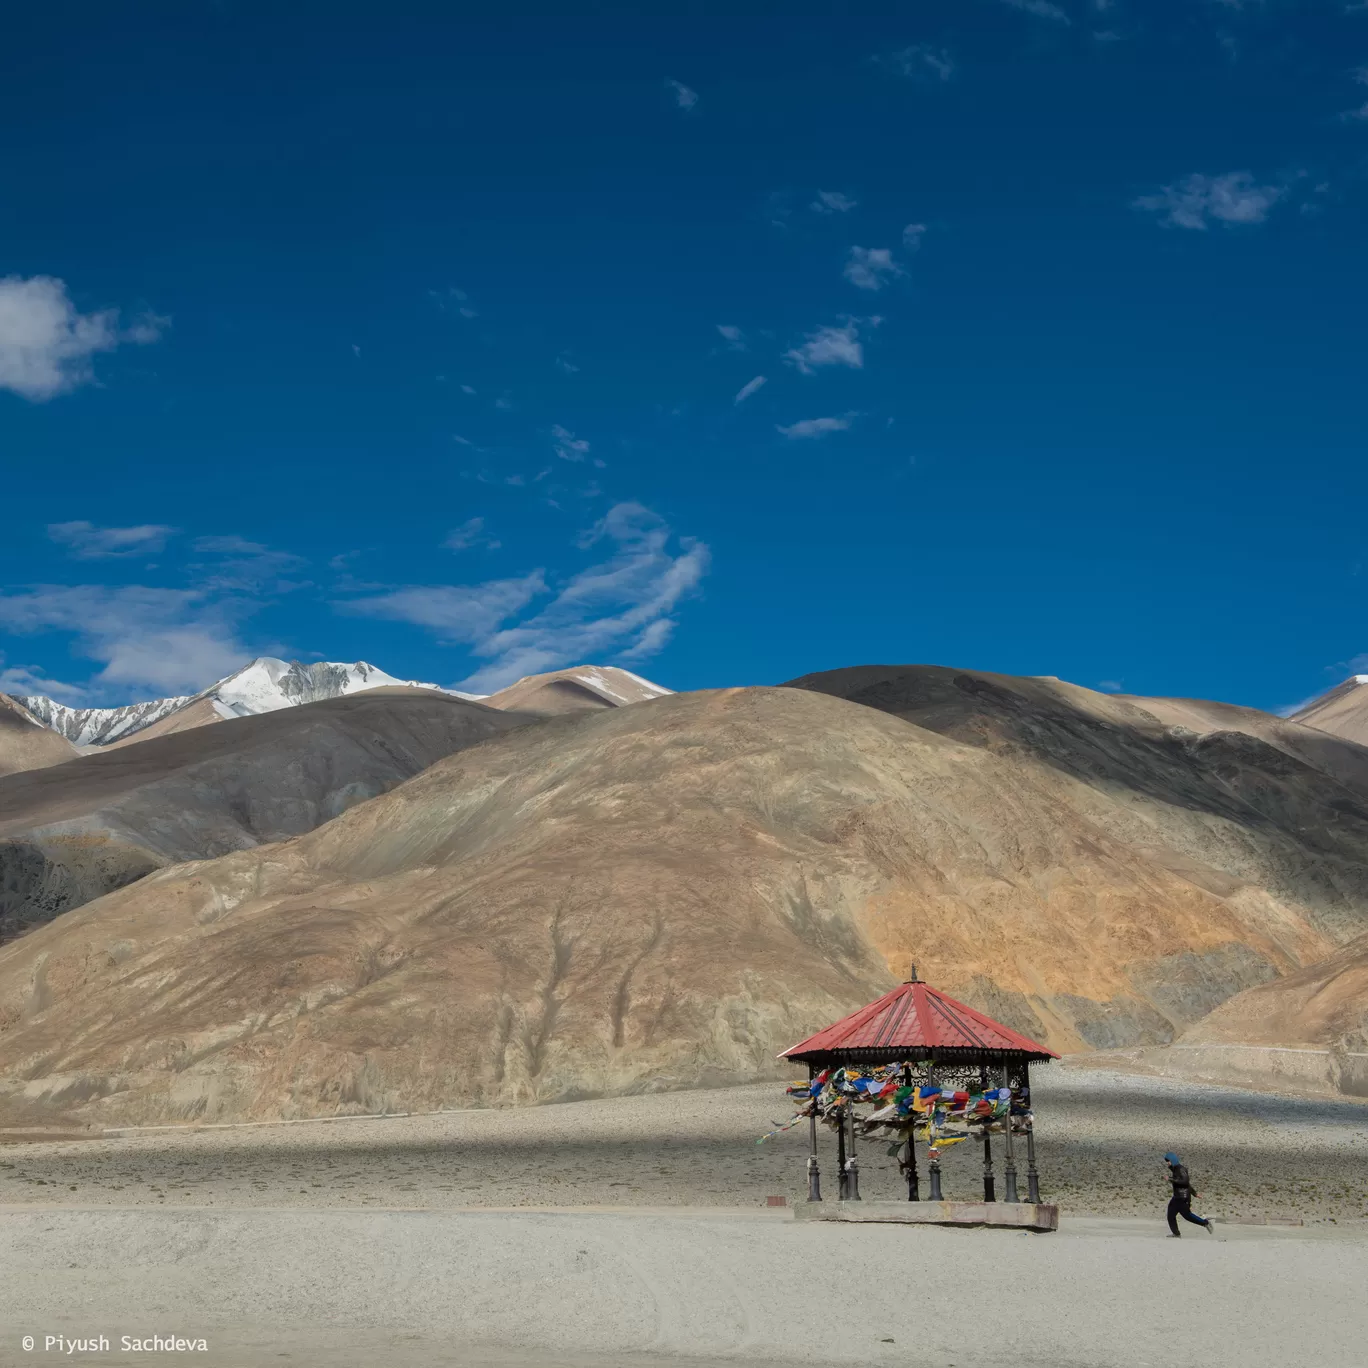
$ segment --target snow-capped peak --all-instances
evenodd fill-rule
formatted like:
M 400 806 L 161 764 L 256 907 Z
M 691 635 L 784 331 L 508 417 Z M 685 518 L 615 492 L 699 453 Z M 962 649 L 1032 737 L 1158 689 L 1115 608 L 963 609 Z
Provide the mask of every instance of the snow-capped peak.
M 431 683 L 399 679 L 365 662 L 348 664 L 333 662 L 286 662 L 277 658 L 261 657 L 204 692 L 213 702 L 215 710 L 224 718 L 254 715 L 283 708 L 389 686 L 415 687 L 450 693 Z
M 244 717 L 387 686 L 402 686 L 429 689 L 472 700 L 481 696 L 443 689 L 434 684 L 399 679 L 367 663 L 316 662 L 307 664 L 262 656 L 199 693 L 110 708 L 71 708 L 44 696 L 19 697 L 18 701 L 39 720 L 80 747 L 101 746 L 124 740 L 188 705 L 206 700 L 221 719 Z

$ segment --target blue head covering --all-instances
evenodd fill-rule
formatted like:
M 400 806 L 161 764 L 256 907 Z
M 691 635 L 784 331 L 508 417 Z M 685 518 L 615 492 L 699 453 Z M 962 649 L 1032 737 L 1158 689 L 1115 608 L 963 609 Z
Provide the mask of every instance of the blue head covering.
M 1163 1156 L 1164 1160 L 1171 1165 L 1176 1165 L 1181 1162 L 1179 1158 L 1176 1154 L 1169 1152 Z

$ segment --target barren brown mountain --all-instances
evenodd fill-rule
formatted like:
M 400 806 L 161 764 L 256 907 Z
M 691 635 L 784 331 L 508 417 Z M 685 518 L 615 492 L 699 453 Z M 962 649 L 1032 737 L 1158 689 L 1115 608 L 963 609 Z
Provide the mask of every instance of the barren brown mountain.
M 387 790 L 455 750 L 528 721 L 521 716 L 423 689 L 384 688 L 103 749 L 56 767 L 0 778 L 0 940 L 173 862 L 211 857 L 304 833 L 361 801 Z M 42 733 L 71 752 L 70 744 L 51 731 Z
M 1368 1053 L 1368 935 L 1357 939 L 1334 954 L 1288 976 L 1236 995 L 1184 1034 L 1184 1043 L 1239 1044 Z
M 1355 675 L 1300 709 L 1293 716 L 1292 720 L 1331 734 L 1368 745 L 1368 675 Z
M 0 776 L 60 764 L 76 758 L 78 752 L 65 738 L 44 727 L 21 706 L 6 694 L 0 693 Z
M 1167 1040 L 1239 989 L 1323 958 L 1368 928 L 1368 812 L 1359 796 L 1322 772 L 1248 735 L 1178 736 L 1141 709 L 1055 683 L 943 671 L 844 671 L 844 686 L 917 714 L 917 723 L 807 687 L 699 693 L 541 721 L 465 749 L 304 837 L 153 874 L 0 948 L 0 1074 L 11 1119 L 66 1112 L 87 1121 L 164 1122 L 540 1101 L 773 1077 L 777 1050 L 882 990 L 915 959 L 923 976 L 1063 1050 Z

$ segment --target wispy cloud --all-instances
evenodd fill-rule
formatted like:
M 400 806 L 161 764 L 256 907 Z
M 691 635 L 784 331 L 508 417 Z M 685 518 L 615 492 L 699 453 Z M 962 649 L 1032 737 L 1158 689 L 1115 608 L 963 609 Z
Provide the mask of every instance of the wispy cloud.
M 1368 121 L 1368 101 L 1355 108 L 1344 112 L 1340 116 L 1341 120 L 1347 122 L 1361 122 Z M 1368 85 L 1368 66 L 1356 68 L 1352 74 L 1355 81 L 1362 85 Z M 1368 2 L 1366 2 L 1364 8 L 1368 8 Z
M 111 352 L 122 344 L 145 345 L 159 340 L 170 320 L 150 315 L 143 316 L 122 327 L 117 309 L 82 314 L 76 309 L 62 280 L 42 275 L 25 278 L 16 275 L 0 278 L 0 387 L 36 403 L 45 401 L 95 380 L 92 359 L 98 353 Z
M 849 430 L 855 414 L 847 414 L 839 417 L 822 417 L 798 421 L 788 426 L 778 426 L 777 431 L 790 440 L 812 439 L 822 437 L 834 432 Z
M 61 586 L 41 585 L 22 592 L 0 595 L 0 625 L 16 634 L 73 633 L 80 653 L 104 665 L 93 681 L 98 691 L 117 686 L 172 694 L 197 691 L 241 666 L 249 654 L 236 637 L 236 621 L 246 606 L 232 601 L 214 600 L 206 590 L 94 585 Z
M 948 50 L 925 44 L 915 44 L 875 59 L 904 77 L 915 80 L 946 82 L 951 79 L 957 68 Z
M 45 696 L 72 706 L 83 706 L 89 702 L 91 696 L 88 688 L 49 678 L 43 670 L 24 666 L 3 667 L 4 657 L 0 656 L 0 692 L 14 696 Z
M 575 434 L 558 424 L 551 428 L 553 450 L 558 457 L 566 461 L 577 462 L 584 461 L 590 450 L 590 444 L 587 440 L 576 438 Z
M 784 353 L 784 359 L 804 374 L 812 374 L 815 370 L 829 366 L 841 365 L 856 369 L 863 367 L 863 349 L 859 332 L 861 320 L 849 319 L 839 327 L 824 326 L 806 335 L 806 341 Z M 869 326 L 876 326 L 880 319 L 873 318 L 862 321 Z
M 915 252 L 919 250 L 928 227 L 921 223 L 908 223 L 902 231 L 902 242 L 905 250 L 909 252 Z
M 546 591 L 545 573 L 540 569 L 520 577 L 490 581 L 472 586 L 435 585 L 402 587 L 376 596 L 338 603 L 339 610 L 349 613 L 409 623 L 429 630 L 444 644 L 469 644 L 479 642 L 497 630 L 500 625 Z
M 1229 224 L 1252 225 L 1264 223 L 1273 207 L 1289 193 L 1286 185 L 1258 184 L 1249 171 L 1236 171 L 1217 176 L 1194 174 L 1155 193 L 1137 198 L 1132 207 L 1157 214 L 1162 225 L 1193 230 L 1205 230 L 1214 222 Z
M 454 287 L 450 287 L 444 290 L 428 290 L 429 296 L 442 312 L 454 311 L 466 319 L 478 318 L 478 312 L 469 302 L 469 297 L 465 291 Z
M 131 527 L 100 527 L 83 520 L 48 525 L 47 532 L 53 541 L 68 548 L 73 556 L 82 559 L 117 558 L 153 554 L 162 550 L 168 537 L 178 530 L 166 525 L 142 525 Z
M 494 692 L 522 677 L 571 664 L 609 658 L 638 660 L 662 648 L 674 625 L 670 615 L 682 599 L 697 587 L 708 567 L 709 548 L 691 538 L 676 538 L 662 519 L 638 503 L 619 503 L 578 542 L 582 550 L 609 543 L 612 554 L 551 588 L 542 569 L 522 577 L 469 586 L 414 586 L 340 605 L 343 611 L 408 622 L 432 631 L 442 642 L 467 645 L 474 656 L 488 662 L 460 684 L 463 689 L 483 693 Z M 551 600 L 522 622 L 509 622 L 547 593 Z
M 554 364 L 556 368 L 564 374 L 569 375 L 578 373 L 581 368 L 570 360 L 566 354 L 562 353 L 556 357 Z
M 202 590 L 220 594 L 235 594 L 288 593 L 307 586 L 306 582 L 287 578 L 306 565 L 305 559 L 292 553 L 277 550 L 234 534 L 198 537 L 192 544 L 194 551 L 215 559 L 190 565 L 196 584 Z
M 734 404 L 739 405 L 759 390 L 767 381 L 765 376 L 759 375 L 748 382 L 739 390 L 734 399 Z
M 492 550 L 500 548 L 501 543 L 486 532 L 484 518 L 477 516 L 469 519 L 449 533 L 442 543 L 443 548 L 454 551 L 474 549 L 483 549 Z
M 741 328 L 736 325 L 716 325 L 718 332 L 728 344 L 729 349 L 743 352 L 749 349 L 745 336 Z
M 833 214 L 850 212 L 858 206 L 859 202 L 838 191 L 818 191 L 816 198 L 809 206 L 812 211 L 821 214 Z
M 904 268 L 892 258 L 891 249 L 854 246 L 843 269 L 844 277 L 859 288 L 877 292 L 894 279 L 907 274 Z
M 1001 0 L 1009 7 L 1040 18 L 1067 25 L 1071 22 L 1067 13 L 1061 6 L 1049 0 Z
M 665 85 L 673 93 L 676 105 L 680 110 L 691 111 L 696 105 L 699 99 L 697 92 L 677 80 L 668 80 Z

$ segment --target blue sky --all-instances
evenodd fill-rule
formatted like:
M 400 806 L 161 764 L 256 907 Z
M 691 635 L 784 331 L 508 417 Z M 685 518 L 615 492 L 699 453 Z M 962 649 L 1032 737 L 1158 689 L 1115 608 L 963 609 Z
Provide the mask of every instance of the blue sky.
M 488 690 L 526 673 L 586 661 L 623 664 L 676 689 L 767 683 L 842 664 L 918 661 L 1067 678 L 1088 686 L 1285 707 L 1365 667 L 1365 215 L 1368 187 L 1368 5 L 1271 0 L 964 0 L 893 7 L 723 5 L 550 7 L 175 2 L 10 15 L 0 65 L 0 441 L 4 455 L 0 687 L 101 704 L 196 689 L 256 654 L 371 661 L 398 675 Z

